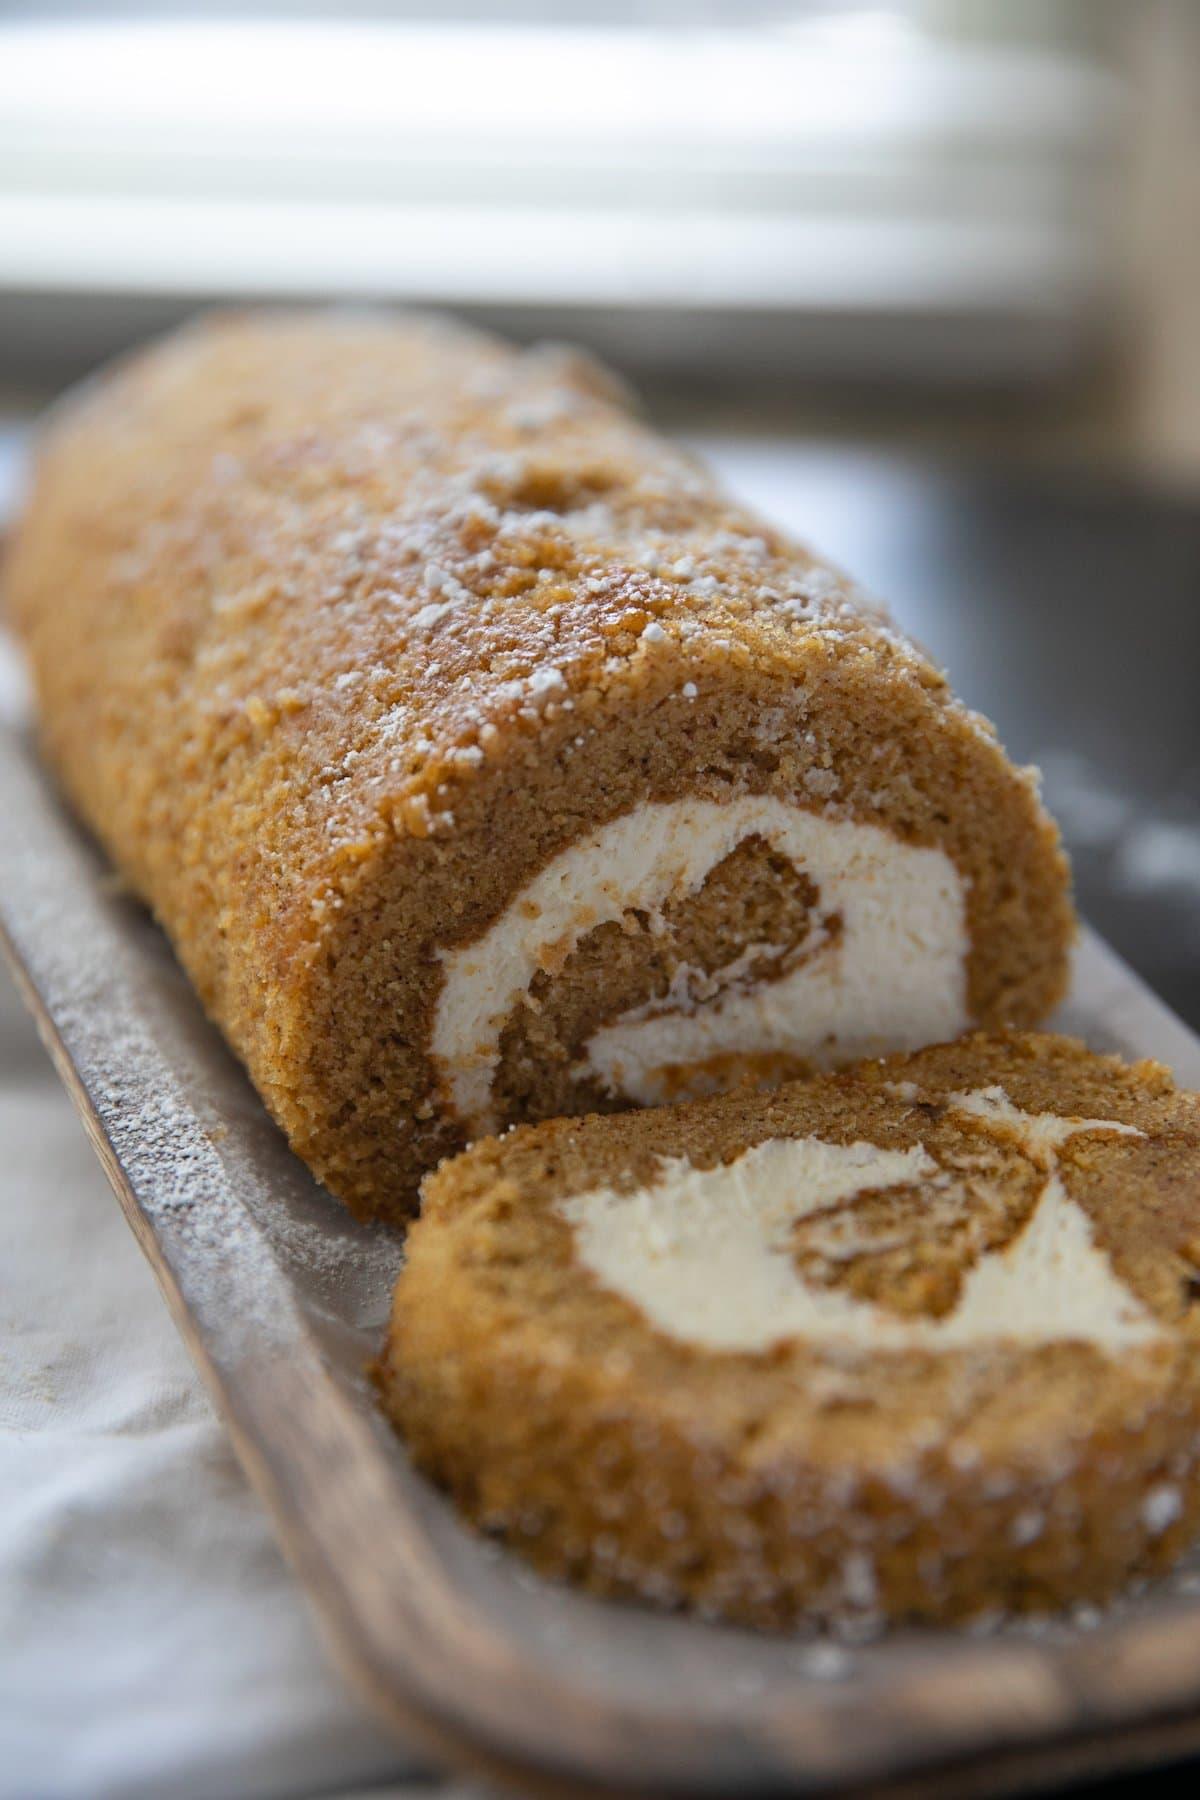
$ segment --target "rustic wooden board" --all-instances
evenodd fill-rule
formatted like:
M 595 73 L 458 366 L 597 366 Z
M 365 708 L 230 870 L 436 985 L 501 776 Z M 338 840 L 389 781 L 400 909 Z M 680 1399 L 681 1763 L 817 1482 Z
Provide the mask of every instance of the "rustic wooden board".
M 345 1668 L 401 1731 L 454 1759 L 553 1790 L 627 1793 L 994 1794 L 1200 1748 L 1200 1578 L 1194 1570 L 1099 1617 L 982 1635 L 910 1630 L 831 1654 L 799 1639 L 770 1639 L 590 1599 L 549 1586 L 463 1528 L 376 1414 L 363 1370 L 380 1337 L 401 1245 L 395 1233 L 356 1226 L 293 1158 L 197 1004 L 156 927 L 116 887 L 97 851 L 65 814 L 18 730 L 0 728 L 0 918 L 12 963 L 44 1037 L 176 1319 Z M 1099 1047 L 1163 1057 L 1183 1081 L 1200 1086 L 1200 1043 L 1094 938 L 1085 939 L 1065 1024 Z

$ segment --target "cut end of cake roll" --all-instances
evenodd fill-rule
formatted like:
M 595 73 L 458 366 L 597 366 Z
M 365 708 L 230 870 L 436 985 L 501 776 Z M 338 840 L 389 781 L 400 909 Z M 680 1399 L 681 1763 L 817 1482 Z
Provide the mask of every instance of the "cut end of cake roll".
M 972 1026 L 1035 1025 L 1063 994 L 1073 924 L 1065 861 L 1031 774 L 1012 766 L 986 724 L 955 701 L 942 674 L 843 576 L 727 498 L 692 460 L 637 422 L 590 363 L 561 352 L 525 351 L 440 323 L 365 315 L 276 315 L 205 322 L 102 380 L 54 419 L 10 569 L 9 598 L 37 674 L 44 744 L 77 805 L 163 922 L 195 983 L 302 1157 L 360 1214 L 404 1217 L 424 1171 L 478 1135 L 523 1120 L 689 1097 L 949 1038 Z
M 760 1093 L 623 1115 L 551 1122 L 481 1143 L 428 1178 L 377 1376 L 383 1402 L 418 1460 L 483 1528 L 504 1537 L 545 1571 L 606 1594 L 635 1596 L 771 1629 L 819 1619 L 867 1630 L 904 1618 L 949 1621 L 1106 1601 L 1129 1581 L 1168 1569 L 1200 1525 L 1200 1105 L 1155 1064 L 1126 1065 L 1064 1038 L 990 1034 Z

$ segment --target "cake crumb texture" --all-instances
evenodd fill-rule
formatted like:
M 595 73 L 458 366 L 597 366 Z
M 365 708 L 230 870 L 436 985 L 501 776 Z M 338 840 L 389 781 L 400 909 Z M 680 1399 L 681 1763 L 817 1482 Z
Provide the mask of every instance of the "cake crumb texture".
M 1155 1063 L 1126 1064 L 1059 1037 L 992 1033 L 759 1094 L 729 1095 L 674 1108 L 546 1123 L 483 1142 L 430 1176 L 396 1292 L 391 1332 L 377 1371 L 382 1400 L 417 1458 L 481 1527 L 502 1536 L 544 1571 L 608 1595 L 628 1595 L 773 1629 L 815 1618 L 870 1626 L 897 1619 L 956 1620 L 1104 1602 L 1131 1580 L 1167 1570 L 1200 1524 L 1200 1104 Z M 585 1220 L 603 1235 L 604 1209 L 643 1208 L 647 1226 L 634 1276 L 648 1295 L 657 1254 L 667 1294 L 676 1246 L 655 1236 L 654 1187 L 683 1163 L 702 1173 L 735 1170 L 751 1155 L 799 1140 L 820 1142 L 830 1166 L 856 1156 L 886 1169 L 886 1181 L 806 1209 L 795 1195 L 795 1230 L 777 1245 L 779 1276 L 816 1298 L 815 1317 L 835 1293 L 834 1327 L 778 1338 L 759 1319 L 743 1322 L 740 1350 L 705 1345 L 704 1289 L 721 1299 L 730 1264 L 711 1266 L 695 1309 L 670 1330 L 588 1263 Z M 1032 1318 L 1002 1309 L 971 1332 L 955 1331 L 971 1285 L 1018 1256 L 1050 1206 L 1077 1220 L 1078 1260 L 1053 1273 L 1061 1298 Z M 1083 1326 L 1071 1308 L 1085 1278 L 1098 1298 Z M 884 1326 L 843 1336 L 843 1317 Z
M 31 497 L 6 566 L 6 601 L 35 673 L 42 746 L 74 804 L 168 933 L 185 968 L 301 1157 L 361 1215 L 405 1216 L 422 1173 L 477 1132 L 551 1111 L 625 1107 L 634 1099 L 606 1033 L 664 1011 L 715 1017 L 817 951 L 833 966 L 841 920 L 770 839 L 750 835 L 689 889 L 588 930 L 586 893 L 563 961 L 544 943 L 536 976 L 467 1056 L 488 1057 L 486 1108 L 463 1112 L 431 1050 L 452 956 L 519 911 L 528 883 L 584 838 L 644 808 L 760 797 L 824 820 L 878 828 L 901 851 L 941 857 L 962 914 L 961 993 L 934 1036 L 966 1025 L 1036 1024 L 1063 992 L 1072 922 L 1065 861 L 1031 775 L 1008 762 L 988 725 L 955 701 L 942 674 L 843 576 L 724 496 L 694 460 L 647 430 L 605 373 L 577 354 L 545 347 L 519 352 L 488 336 L 433 319 L 352 313 L 215 315 L 116 367 L 61 404 L 43 430 Z M 812 1044 L 797 1042 L 713 1046 L 654 1072 L 655 1092 L 680 1093 L 839 1059 L 839 1042 Z

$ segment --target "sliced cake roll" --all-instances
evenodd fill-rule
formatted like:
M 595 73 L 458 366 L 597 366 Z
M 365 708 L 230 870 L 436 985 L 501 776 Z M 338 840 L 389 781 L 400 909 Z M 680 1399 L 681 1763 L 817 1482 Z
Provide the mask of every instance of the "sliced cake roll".
M 727 498 L 692 460 L 641 425 L 593 367 L 560 351 L 517 352 L 490 338 L 433 322 L 345 314 L 210 320 L 134 360 L 64 404 L 45 431 L 30 503 L 7 568 L 7 601 L 34 666 L 44 747 L 74 803 L 164 925 L 193 981 L 302 1157 L 360 1213 L 404 1214 L 423 1171 L 471 1138 L 516 1121 L 690 1096 L 951 1037 L 972 1025 L 1035 1024 L 1062 993 L 1072 921 L 1064 860 L 1029 773 L 1011 766 L 987 724 L 955 701 L 942 674 L 843 577 Z
M 734 1620 L 780 1628 L 800 1619 L 950 1619 L 1100 1600 L 1173 1562 L 1200 1519 L 1200 1105 L 1155 1064 L 1124 1065 L 1063 1038 L 988 1034 L 759 1094 L 518 1129 L 452 1160 L 427 1181 L 378 1374 L 384 1402 L 418 1459 L 484 1528 L 502 1534 L 545 1570 L 604 1592 L 692 1605 Z

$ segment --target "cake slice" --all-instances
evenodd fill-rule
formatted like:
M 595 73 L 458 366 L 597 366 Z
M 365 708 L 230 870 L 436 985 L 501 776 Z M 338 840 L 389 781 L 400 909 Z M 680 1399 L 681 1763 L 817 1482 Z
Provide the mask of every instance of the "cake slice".
M 941 1040 L 975 1025 L 1035 1025 L 1063 994 L 1073 924 L 1065 860 L 1030 773 L 1013 767 L 987 725 L 955 700 L 944 677 L 844 576 L 734 502 L 683 452 L 652 433 L 584 359 L 513 347 L 444 322 L 381 315 L 270 315 L 209 320 L 135 358 L 59 407 L 42 438 L 29 505 L 6 565 L 6 604 L 32 661 L 42 746 L 78 810 L 161 922 L 194 983 L 301 1157 L 361 1215 L 405 1216 L 424 1172 L 471 1139 L 517 1121 L 658 1102 Z
M 784 1627 L 801 1617 L 947 1620 L 1105 1599 L 1130 1579 L 1169 1567 L 1200 1519 L 1200 1104 L 1155 1063 L 1125 1064 L 1053 1035 L 984 1035 L 750 1096 L 735 1095 L 638 1114 L 556 1121 L 481 1143 L 431 1176 L 411 1238 L 378 1377 L 384 1402 L 418 1460 L 483 1528 L 504 1535 L 541 1568 L 607 1594 L 636 1595 L 758 1625 Z

